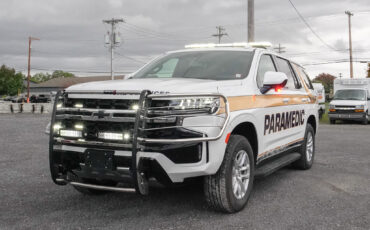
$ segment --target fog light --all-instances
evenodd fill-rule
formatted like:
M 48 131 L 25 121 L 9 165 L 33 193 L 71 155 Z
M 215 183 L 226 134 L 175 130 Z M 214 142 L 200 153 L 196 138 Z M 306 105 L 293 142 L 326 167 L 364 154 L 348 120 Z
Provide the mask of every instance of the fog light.
M 133 104 L 131 108 L 133 109 L 131 110 L 138 110 L 139 109 L 139 105 L 135 104 L 134 105 Z
M 130 139 L 130 134 L 126 133 L 123 135 L 124 140 L 126 140 Z
M 74 128 L 75 126 L 75 129 L 80 130 L 82 130 L 84 128 L 83 124 L 75 124 Z
M 56 132 L 59 131 L 62 127 L 63 126 L 59 123 L 57 123 L 53 125 L 53 129 L 55 133 Z
M 76 108 L 83 108 L 83 104 L 81 103 L 77 103 L 73 106 Z
M 60 130 L 60 136 L 69 137 L 76 137 L 74 138 L 82 137 L 82 135 L 81 131 L 73 130 Z

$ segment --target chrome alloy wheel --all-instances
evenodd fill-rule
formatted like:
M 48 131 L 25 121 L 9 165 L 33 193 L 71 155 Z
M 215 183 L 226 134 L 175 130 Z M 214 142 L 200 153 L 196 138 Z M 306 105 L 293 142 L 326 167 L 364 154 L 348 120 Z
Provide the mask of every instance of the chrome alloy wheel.
M 306 149 L 306 158 L 308 162 L 311 162 L 314 150 L 314 141 L 313 136 L 311 132 L 308 132 L 307 136 Z
M 233 166 L 232 171 L 232 187 L 234 195 L 237 199 L 243 199 L 247 191 L 249 182 L 250 174 L 250 162 L 249 157 L 246 151 L 244 150 L 240 150 L 236 155 Z

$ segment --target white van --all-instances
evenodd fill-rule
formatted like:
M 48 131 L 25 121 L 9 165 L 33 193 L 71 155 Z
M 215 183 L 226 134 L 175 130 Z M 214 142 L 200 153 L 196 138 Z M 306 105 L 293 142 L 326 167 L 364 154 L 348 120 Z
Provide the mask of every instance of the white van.
M 325 113 L 325 90 L 323 84 L 319 83 L 312 83 L 312 84 L 314 88 L 314 92 L 316 95 L 319 106 L 319 118 L 321 119 L 323 114 Z
M 328 113 L 331 124 L 335 124 L 336 120 L 355 120 L 362 121 L 363 124 L 367 124 L 369 119 L 370 111 L 369 112 L 370 102 L 370 79 L 334 79 L 334 97 L 329 106 L 329 113 Z

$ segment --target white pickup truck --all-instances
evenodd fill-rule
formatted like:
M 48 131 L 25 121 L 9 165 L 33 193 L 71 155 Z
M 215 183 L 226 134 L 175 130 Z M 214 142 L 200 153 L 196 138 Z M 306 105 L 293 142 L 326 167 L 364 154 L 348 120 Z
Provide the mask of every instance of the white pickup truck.
M 336 120 L 354 120 L 361 121 L 364 125 L 368 124 L 369 117 L 370 113 L 369 109 L 370 105 L 370 79 L 336 79 L 334 82 L 334 97 L 329 106 L 329 113 L 328 113 L 331 124 L 335 124 Z
M 313 87 L 314 87 L 314 91 L 316 95 L 319 106 L 319 118 L 321 119 L 323 114 L 325 113 L 325 90 L 323 84 L 319 83 L 312 83 Z

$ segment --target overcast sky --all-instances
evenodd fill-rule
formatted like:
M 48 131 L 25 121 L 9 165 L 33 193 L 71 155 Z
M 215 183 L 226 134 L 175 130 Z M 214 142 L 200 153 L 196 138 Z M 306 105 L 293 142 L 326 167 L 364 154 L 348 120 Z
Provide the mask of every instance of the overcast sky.
M 166 51 L 183 48 L 185 44 L 218 41 L 212 36 L 216 31 L 215 25 L 224 26 L 229 36 L 223 38 L 223 42 L 236 42 L 245 41 L 247 36 L 247 0 L 88 0 L 0 0 L 0 64 L 5 64 L 20 71 L 26 70 L 27 66 L 28 36 L 38 37 L 41 41 L 34 41 L 32 47 L 32 73 L 58 69 L 74 71 L 76 75 L 103 75 L 95 72 L 109 72 L 109 51 L 104 45 L 104 34 L 109 30 L 109 26 L 102 23 L 102 20 L 117 17 L 123 18 L 126 22 L 119 25 L 117 29 L 121 34 L 124 42 L 116 50 L 115 70 L 124 72 L 133 71 L 152 58 Z M 348 59 L 348 19 L 345 10 L 353 10 L 352 28 L 354 60 L 370 61 L 370 0 L 291 0 L 314 30 L 326 44 L 340 51 L 335 51 L 325 45 L 306 27 L 287 0 L 255 0 L 255 41 L 269 41 L 275 45 L 281 43 L 286 49 L 285 55 L 302 64 L 322 63 Z M 345 78 L 349 76 L 349 63 L 340 63 L 336 64 L 316 65 L 305 66 L 312 78 L 323 71 L 338 76 L 341 72 Z M 366 64 L 356 63 L 354 67 L 355 77 L 364 77 L 366 72 Z

